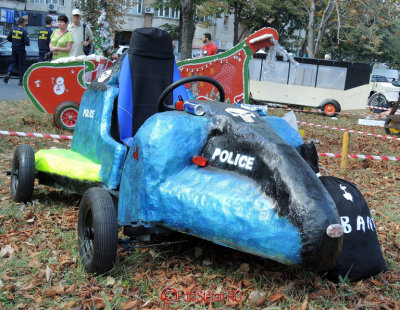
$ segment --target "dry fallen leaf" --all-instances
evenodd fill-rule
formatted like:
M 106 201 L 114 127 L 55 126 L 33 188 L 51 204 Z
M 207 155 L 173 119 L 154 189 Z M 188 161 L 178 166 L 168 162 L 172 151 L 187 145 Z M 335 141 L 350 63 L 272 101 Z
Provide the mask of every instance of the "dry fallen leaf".
M 14 253 L 14 249 L 11 245 L 7 245 L 2 248 L 1 248 L 0 252 L 0 256 L 1 258 L 10 256 Z
M 137 308 L 138 304 L 138 302 L 136 299 L 135 301 L 131 301 L 126 303 L 122 308 L 122 310 L 131 310 Z
M 193 284 L 188 287 L 184 289 L 184 293 L 185 295 L 190 294 L 192 290 L 196 287 L 196 284 Z
M 106 286 L 114 286 L 115 282 L 115 279 L 113 277 L 109 276 L 107 276 L 106 281 Z
M 377 286 L 383 287 L 383 284 L 380 282 L 371 278 L 370 280 L 369 278 L 369 282 L 373 283 L 376 287 Z
M 53 272 L 51 268 L 48 267 L 50 266 L 46 266 L 45 274 L 46 280 L 46 282 L 49 282 L 53 275 Z
M 92 298 L 87 299 L 82 302 L 82 305 L 84 309 L 102 309 L 105 307 L 105 303 L 103 299 L 101 297 L 97 297 L 93 296 Z
M 271 296 L 270 297 L 269 301 L 272 303 L 278 300 L 283 298 L 285 295 L 283 294 L 275 294 Z
M 306 310 L 308 305 L 308 296 L 307 294 L 299 310 Z
M 256 306 L 259 307 L 263 306 L 268 300 L 268 297 L 266 296 L 262 298 L 258 301 L 257 300 Z
M 57 295 L 58 293 L 58 292 L 57 288 L 53 287 L 48 287 L 50 288 L 47 288 L 42 291 L 43 295 L 43 296 L 48 297 L 52 297 Z

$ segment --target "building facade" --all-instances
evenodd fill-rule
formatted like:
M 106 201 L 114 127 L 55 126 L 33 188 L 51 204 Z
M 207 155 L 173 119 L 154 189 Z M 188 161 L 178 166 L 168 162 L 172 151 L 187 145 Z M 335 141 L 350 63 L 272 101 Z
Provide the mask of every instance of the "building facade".
M 30 35 L 35 35 L 44 24 L 45 17 L 49 15 L 53 17 L 53 26 L 57 27 L 57 17 L 62 14 L 67 15 L 70 19 L 72 10 L 75 6 L 75 0 L 0 0 L 0 35 L 6 35 L 15 26 L 18 18 L 28 14 L 28 24 L 26 28 Z M 138 4 L 128 9 L 124 17 L 124 21 L 116 35 L 115 41 L 117 45 L 125 45 L 129 44 L 130 37 L 133 30 L 140 27 L 159 27 L 165 24 L 179 25 L 179 11 L 169 8 L 155 9 L 151 6 L 154 0 L 137 0 Z M 219 49 L 230 49 L 233 45 L 233 15 L 225 15 L 221 18 L 209 17 L 207 19 L 210 26 L 206 28 L 200 26 L 201 19 L 197 24 L 192 47 L 194 56 L 200 54 L 203 45 L 202 38 L 203 33 L 207 32 L 211 34 L 214 42 Z
M 61 14 L 70 15 L 72 9 L 71 0 L 18 0 L 20 1 L 12 0 L 0 0 L 0 35 L 5 35 L 16 25 L 16 21 L 21 17 L 27 15 L 28 17 L 28 23 L 26 27 L 27 31 L 31 35 L 37 34 L 40 28 L 44 26 L 45 17 L 49 15 L 53 17 L 53 26 L 57 27 L 57 17 Z
M 125 17 L 124 22 L 121 26 L 121 32 L 118 34 L 117 41 L 120 45 L 128 44 L 132 30 L 141 27 L 159 27 L 165 24 L 179 25 L 179 11 L 169 8 L 154 9 L 152 6 L 153 0 L 137 0 L 138 4 L 128 9 Z M 204 21 L 204 19 L 200 20 L 196 24 L 196 30 L 194 35 L 192 47 L 194 55 L 200 54 L 203 45 L 202 38 L 203 33 L 207 32 L 211 34 L 213 40 L 219 49 L 229 49 L 233 47 L 233 15 L 225 15 L 221 18 L 211 17 L 206 18 L 211 26 L 205 28 L 200 26 L 200 22 Z

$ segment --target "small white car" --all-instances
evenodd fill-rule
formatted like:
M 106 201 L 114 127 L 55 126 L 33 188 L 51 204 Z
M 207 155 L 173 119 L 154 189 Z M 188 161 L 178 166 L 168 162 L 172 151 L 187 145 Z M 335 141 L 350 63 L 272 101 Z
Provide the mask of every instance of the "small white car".
M 388 79 L 387 77 L 380 75 L 372 75 L 370 83 L 370 96 L 368 100 L 368 106 L 372 106 L 388 108 L 392 106 L 398 100 L 400 88 L 400 81 L 393 79 Z M 375 112 L 383 112 L 381 110 Z

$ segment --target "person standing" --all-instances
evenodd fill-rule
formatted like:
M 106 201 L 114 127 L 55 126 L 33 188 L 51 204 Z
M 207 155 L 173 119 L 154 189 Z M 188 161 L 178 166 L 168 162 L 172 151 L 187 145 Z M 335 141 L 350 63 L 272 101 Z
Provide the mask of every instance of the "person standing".
M 217 53 L 217 49 L 216 45 L 212 43 L 211 33 L 204 33 L 202 39 L 204 44 L 202 53 L 202 57 L 214 55 L 218 54 Z
M 53 60 L 64 57 L 70 56 L 70 52 L 73 44 L 74 43 L 74 39 L 71 33 L 67 30 L 68 22 L 68 18 L 64 15 L 60 15 L 58 18 L 58 28 L 60 29 L 54 31 L 51 36 L 51 41 L 49 46 L 51 51 L 53 55 Z
M 17 70 L 19 75 L 19 83 L 18 85 L 22 86 L 22 81 L 26 68 L 26 55 L 25 46 L 29 46 L 30 42 L 29 37 L 27 32 L 24 28 L 26 20 L 20 17 L 17 22 L 18 26 L 11 31 L 8 35 L 7 38 L 8 41 L 12 42 L 12 62 L 9 67 L 7 75 L 4 78 L 4 83 L 7 84 L 12 73 L 13 69 Z
M 79 9 L 74 9 L 72 12 L 72 23 L 68 26 L 68 30 L 72 33 L 75 43 L 71 49 L 70 56 L 75 56 L 85 55 L 83 47 L 90 45 L 94 41 L 94 37 L 89 25 L 81 23 L 82 14 Z
M 50 39 L 53 31 L 52 31 L 51 27 L 52 21 L 52 17 L 48 16 L 46 16 L 45 21 L 45 27 L 44 27 L 40 30 L 38 39 L 39 57 L 39 62 L 46 60 L 44 59 L 45 55 L 50 51 L 49 43 L 50 45 Z

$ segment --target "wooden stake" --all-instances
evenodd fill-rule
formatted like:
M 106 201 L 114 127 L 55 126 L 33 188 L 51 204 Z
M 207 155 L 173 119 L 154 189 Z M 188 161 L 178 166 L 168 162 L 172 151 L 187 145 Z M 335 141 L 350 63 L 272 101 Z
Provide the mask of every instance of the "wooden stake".
M 341 164 L 341 171 L 342 173 L 346 173 L 348 165 L 348 149 L 350 137 L 350 135 L 348 132 L 344 132 L 343 139 L 342 151 Z

